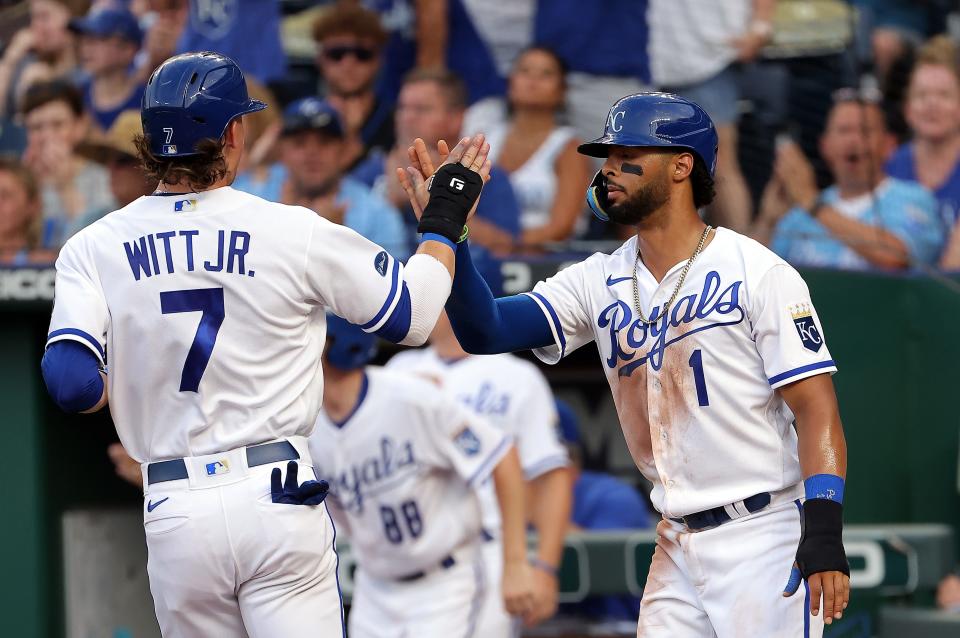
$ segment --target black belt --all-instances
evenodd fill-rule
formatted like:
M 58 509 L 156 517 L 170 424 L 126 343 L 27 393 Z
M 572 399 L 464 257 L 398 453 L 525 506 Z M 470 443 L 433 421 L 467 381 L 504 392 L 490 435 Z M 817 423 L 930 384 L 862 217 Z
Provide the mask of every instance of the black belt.
M 685 516 L 670 519 L 675 522 L 684 523 L 691 531 L 696 531 L 719 526 L 734 519 L 727 513 L 724 505 Z M 750 514 L 757 512 L 768 506 L 771 500 L 771 496 L 767 491 L 747 498 L 743 500 L 744 505 Z
M 421 579 L 427 575 L 428 571 L 419 571 L 397 578 L 396 581 L 406 583 L 416 581 Z M 439 563 L 439 568 L 443 569 L 447 569 L 455 565 L 456 561 L 452 555 L 448 555 Z
M 246 448 L 247 463 L 248 467 L 252 467 L 289 460 L 295 460 L 300 458 L 299 454 L 289 441 L 280 441 L 254 446 L 250 446 Z M 188 478 L 188 472 L 184 458 L 150 463 L 147 469 L 147 479 L 148 485 L 163 482 Z

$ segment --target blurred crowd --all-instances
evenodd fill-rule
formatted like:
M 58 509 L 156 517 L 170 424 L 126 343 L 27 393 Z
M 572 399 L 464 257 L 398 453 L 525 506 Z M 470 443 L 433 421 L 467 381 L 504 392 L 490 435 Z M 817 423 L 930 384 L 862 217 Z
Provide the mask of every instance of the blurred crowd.
M 957 44 L 948 32 L 950 1 L 833 0 L 849 23 L 838 51 L 785 55 L 783 45 L 798 32 L 797 0 L 612 0 L 584 3 L 573 0 L 371 0 L 305 1 L 283 0 L 6 0 L 0 11 L 0 217 L 0 263 L 48 263 L 72 233 L 151 190 L 137 164 L 131 137 L 140 131 L 136 114 L 148 75 L 161 60 L 180 51 L 214 50 L 234 57 L 249 76 L 251 94 L 271 104 L 267 111 L 251 116 L 247 158 L 234 187 L 282 202 L 302 205 L 354 229 L 403 257 L 415 247 L 415 219 L 394 174 L 415 137 L 434 149 L 437 140 L 486 132 L 496 167 L 470 234 L 489 273 L 502 256 L 568 250 L 572 240 L 618 240 L 631 232 L 592 221 L 584 204 L 584 188 L 599 165 L 575 151 L 580 142 L 600 135 L 608 108 L 619 96 L 656 88 L 685 95 L 701 104 L 717 123 L 720 141 L 716 183 L 718 198 L 703 214 L 709 221 L 749 234 L 798 266 L 896 270 L 914 268 L 960 269 L 960 69 Z M 802 56 L 826 60 L 826 67 L 797 67 Z

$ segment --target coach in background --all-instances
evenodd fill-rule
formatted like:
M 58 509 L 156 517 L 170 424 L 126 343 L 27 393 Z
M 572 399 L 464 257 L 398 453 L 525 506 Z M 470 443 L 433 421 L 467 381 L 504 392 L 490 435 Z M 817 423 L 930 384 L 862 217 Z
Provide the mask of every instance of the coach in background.
M 117 205 L 110 191 L 108 173 L 104 167 L 79 155 L 75 150 L 88 132 L 88 121 L 85 115 L 80 91 L 64 81 L 34 84 L 26 93 L 21 106 L 21 114 L 27 133 L 27 147 L 23 156 L 23 162 L 40 182 L 43 211 L 43 229 L 40 247 L 58 249 L 71 235 L 77 222 L 90 214 L 114 209 Z
M 284 111 L 283 126 L 279 141 L 279 162 L 268 169 L 265 181 L 257 181 L 248 173 L 238 177 L 233 187 L 269 200 L 309 208 L 328 220 L 348 227 L 388 250 L 393 255 L 403 259 L 410 254 L 409 246 L 398 211 L 360 182 L 343 176 L 341 168 L 345 144 L 345 132 L 337 111 L 326 101 L 310 97 L 294 101 Z
M 537 532 L 536 556 L 531 560 L 534 567 L 534 607 L 524 619 L 528 627 L 554 616 L 557 608 L 559 582 L 557 576 L 562 556 L 564 539 L 570 519 L 572 479 L 566 451 L 558 438 L 557 413 L 552 392 L 544 375 L 536 366 L 511 354 L 484 356 L 470 355 L 461 347 L 445 314 L 441 313 L 430 339 L 430 347 L 402 352 L 391 359 L 387 368 L 407 372 L 430 379 L 478 415 L 489 421 L 516 441 L 528 493 L 527 519 Z M 491 485 L 480 486 L 480 499 L 484 528 L 499 542 L 488 544 L 484 549 L 487 579 L 495 588 L 503 571 L 498 546 L 503 538 L 500 516 Z M 507 613 L 497 596 L 487 599 L 479 625 L 478 636 L 497 635 L 498 628 L 507 622 Z
M 348 628 L 351 638 L 474 638 L 507 638 L 510 634 L 509 616 L 496 629 L 483 623 L 484 611 L 494 602 L 516 616 L 529 616 L 533 606 L 533 576 L 526 558 L 523 475 L 512 437 L 416 375 L 366 365 L 376 354 L 376 337 L 334 315 L 328 315 L 328 338 L 322 361 L 325 381 L 322 410 L 308 442 L 318 475 L 330 483 L 329 509 L 338 527 L 348 535 L 359 566 Z M 503 522 L 500 542 L 494 543 L 482 526 L 482 506 L 475 489 L 492 478 L 495 489 L 494 506 Z M 502 582 L 487 580 L 487 547 L 495 547 L 500 555 Z
M 396 168 L 408 165 L 407 149 L 416 138 L 422 138 L 434 154 L 434 161 L 440 160 L 435 151 L 438 140 L 456 140 L 462 128 L 467 102 L 467 92 L 463 80 L 449 70 L 414 70 L 404 78 L 395 113 L 395 123 L 398 142 L 389 152 L 374 152 L 349 175 L 362 181 L 404 213 L 403 221 L 411 238 L 416 231 L 417 221 L 407 198 L 394 173 Z M 474 258 L 485 279 L 494 287 L 499 287 L 499 262 L 494 256 L 511 252 L 520 230 L 520 210 L 508 176 L 503 170 L 495 166 L 478 205 L 476 214 L 470 221 L 470 235 Z
M 795 266 L 832 267 L 859 270 L 873 268 L 896 270 L 937 262 L 944 240 L 934 197 L 920 185 L 883 176 L 883 164 L 893 149 L 894 139 L 887 129 L 883 112 L 878 102 L 851 90 L 840 90 L 835 96 L 820 143 L 820 152 L 834 178 L 834 185 L 821 192 L 817 186 L 812 165 L 796 144 L 788 142 L 779 145 L 772 177 L 763 194 L 760 215 L 754 227 L 754 237 Z

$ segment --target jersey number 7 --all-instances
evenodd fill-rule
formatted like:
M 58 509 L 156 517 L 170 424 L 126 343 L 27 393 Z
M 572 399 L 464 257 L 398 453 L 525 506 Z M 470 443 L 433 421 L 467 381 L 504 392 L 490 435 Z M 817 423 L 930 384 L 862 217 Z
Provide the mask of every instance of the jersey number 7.
M 223 288 L 207 288 L 164 292 L 160 294 L 162 314 L 190 312 L 202 312 L 195 337 L 187 355 L 182 372 L 179 391 L 184 392 L 197 392 L 202 377 L 209 361 L 220 328 L 225 317 Z

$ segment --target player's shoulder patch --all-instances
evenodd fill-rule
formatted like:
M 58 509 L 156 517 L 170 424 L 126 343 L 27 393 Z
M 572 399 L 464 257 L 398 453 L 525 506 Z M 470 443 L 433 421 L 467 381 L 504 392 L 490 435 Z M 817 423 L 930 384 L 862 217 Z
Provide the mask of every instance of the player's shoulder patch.
M 382 276 L 386 277 L 389 260 L 389 255 L 385 250 L 381 250 L 374 258 L 374 266 L 377 272 Z
M 809 350 L 817 353 L 823 345 L 823 340 L 814 322 L 811 305 L 805 302 L 791 305 L 789 309 L 803 346 Z
M 475 456 L 481 451 L 482 445 L 480 439 L 469 426 L 464 426 L 462 430 L 454 436 L 454 444 L 467 456 Z

